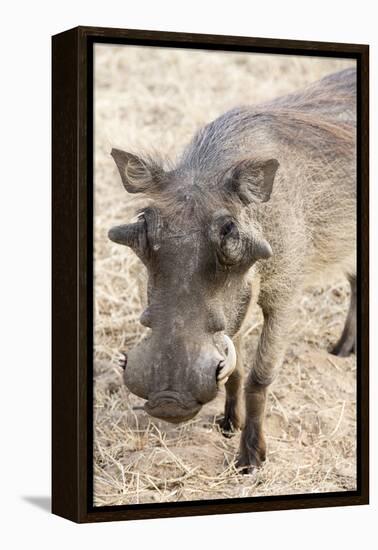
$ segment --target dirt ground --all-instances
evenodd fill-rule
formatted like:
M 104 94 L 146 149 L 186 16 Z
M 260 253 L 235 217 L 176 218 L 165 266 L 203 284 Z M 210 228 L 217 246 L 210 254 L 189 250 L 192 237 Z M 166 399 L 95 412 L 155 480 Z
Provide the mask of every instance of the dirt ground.
M 152 49 L 123 46 L 96 45 L 95 61 L 95 339 L 94 460 L 95 466 L 94 505 L 108 505 L 352 490 L 356 488 L 356 371 L 355 356 L 339 359 L 327 353 L 330 344 L 337 339 L 342 329 L 348 305 L 349 289 L 343 278 L 306 291 L 298 304 L 296 318 L 283 367 L 270 392 L 267 410 L 266 432 L 268 448 L 267 461 L 254 475 L 242 476 L 235 471 L 234 460 L 241 434 L 227 440 L 220 433 L 214 420 L 223 410 L 224 395 L 220 394 L 215 401 L 205 406 L 195 419 L 185 424 L 175 426 L 151 418 L 142 409 L 142 400 L 130 394 L 122 383 L 121 370 L 117 365 L 118 352 L 131 348 L 145 331 L 138 321 L 144 297 L 144 268 L 130 250 L 112 243 L 107 238 L 107 230 L 115 224 L 128 222 L 137 208 L 146 204 L 144 197 L 126 195 L 109 153 L 113 146 L 138 153 L 156 151 L 175 158 L 197 128 L 237 105 L 257 102 L 292 91 L 329 73 L 352 65 L 349 60 Z M 245 356 L 250 356 L 255 348 L 261 326 L 261 313 L 256 311 L 244 329 Z

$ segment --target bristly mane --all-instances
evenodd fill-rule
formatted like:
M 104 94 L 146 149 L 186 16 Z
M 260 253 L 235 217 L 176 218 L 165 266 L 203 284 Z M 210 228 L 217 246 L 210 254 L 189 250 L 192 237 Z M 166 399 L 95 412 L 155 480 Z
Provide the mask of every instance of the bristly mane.
M 336 151 L 340 154 L 350 149 L 354 142 L 356 121 L 356 74 L 354 69 L 348 69 L 327 77 L 299 92 L 251 107 L 246 106 L 236 108 L 224 114 L 200 130 L 186 148 L 181 158 L 181 166 L 210 169 L 221 165 L 230 157 L 235 158 L 235 151 L 249 146 L 253 155 L 253 139 L 260 140 L 268 135 L 272 141 L 314 151 L 322 149 L 322 155 L 333 155 Z
M 354 69 L 349 69 L 330 75 L 300 91 L 259 105 L 234 108 L 199 130 L 184 150 L 178 161 L 167 173 L 167 178 L 175 181 L 174 185 L 158 186 L 151 190 L 151 196 L 170 215 L 200 217 L 210 203 L 217 207 L 227 206 L 232 208 L 232 200 L 222 192 L 221 180 L 233 165 L 250 157 L 268 155 L 281 160 L 289 150 L 316 163 L 320 160 L 323 165 L 331 164 L 335 159 L 350 158 L 354 153 L 356 122 L 356 73 Z M 159 161 L 151 157 L 150 162 L 156 165 Z

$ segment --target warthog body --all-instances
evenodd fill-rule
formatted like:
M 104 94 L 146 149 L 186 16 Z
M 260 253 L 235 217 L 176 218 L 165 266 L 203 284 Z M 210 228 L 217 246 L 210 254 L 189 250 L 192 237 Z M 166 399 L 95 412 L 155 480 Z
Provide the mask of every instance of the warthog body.
M 173 422 L 185 421 L 193 417 L 205 403 L 214 398 L 221 384 L 226 382 L 226 405 L 221 427 L 226 434 L 238 428 L 243 428 L 237 465 L 248 472 L 265 458 L 263 420 L 267 388 L 274 379 L 283 360 L 289 338 L 293 311 L 304 286 L 323 273 L 342 272 L 350 279 L 352 290 L 351 305 L 343 333 L 333 352 L 345 356 L 355 349 L 355 284 L 356 190 L 355 109 L 356 93 L 355 70 L 349 69 L 329 76 L 300 92 L 260 105 L 233 109 L 203 128 L 193 138 L 174 167 L 165 171 L 157 160 L 146 159 L 118 150 L 111 151 L 126 189 L 130 193 L 145 193 L 152 202 L 133 223 L 111 229 L 108 236 L 114 241 L 132 247 L 148 269 L 148 306 L 140 321 L 151 329 L 145 339 L 129 353 L 124 376 L 130 390 L 146 400 L 145 409 L 152 415 Z M 241 327 L 254 300 L 262 307 L 264 322 L 255 356 L 249 360 L 250 372 L 244 384 L 240 340 Z

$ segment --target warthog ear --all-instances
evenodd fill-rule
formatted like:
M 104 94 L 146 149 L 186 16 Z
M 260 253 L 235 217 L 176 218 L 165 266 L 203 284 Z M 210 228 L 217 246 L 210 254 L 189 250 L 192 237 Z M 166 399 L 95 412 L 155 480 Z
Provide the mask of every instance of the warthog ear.
M 130 153 L 117 149 L 112 148 L 111 154 L 117 166 L 124 186 L 127 192 L 132 193 L 142 193 L 152 191 L 159 178 L 163 172 L 157 165 L 149 165 L 144 161 L 138 157 Z
M 228 189 L 237 194 L 242 202 L 247 205 L 253 202 L 267 202 L 270 198 L 271 193 L 276 172 L 279 166 L 279 162 L 276 159 L 262 160 L 247 159 L 238 163 L 231 171 L 231 175 L 227 182 Z

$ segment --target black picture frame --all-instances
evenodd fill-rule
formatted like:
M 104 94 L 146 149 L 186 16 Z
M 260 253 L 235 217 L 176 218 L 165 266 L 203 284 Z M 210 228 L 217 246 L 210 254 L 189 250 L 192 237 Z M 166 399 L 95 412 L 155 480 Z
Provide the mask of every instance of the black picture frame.
M 53 260 L 52 317 L 52 513 L 77 522 L 90 522 L 307 508 L 369 504 L 369 498 L 369 121 L 369 47 L 364 45 L 148 31 L 89 27 L 77 27 L 52 37 L 52 256 Z M 358 132 L 357 136 L 358 208 L 357 234 L 358 242 L 358 299 L 357 440 L 357 491 L 299 495 L 256 497 L 237 499 L 98 507 L 93 507 L 93 417 L 92 412 L 93 390 L 93 317 L 92 312 L 93 296 L 93 49 L 95 43 L 121 44 L 294 55 L 311 55 L 355 59 L 357 63 Z

